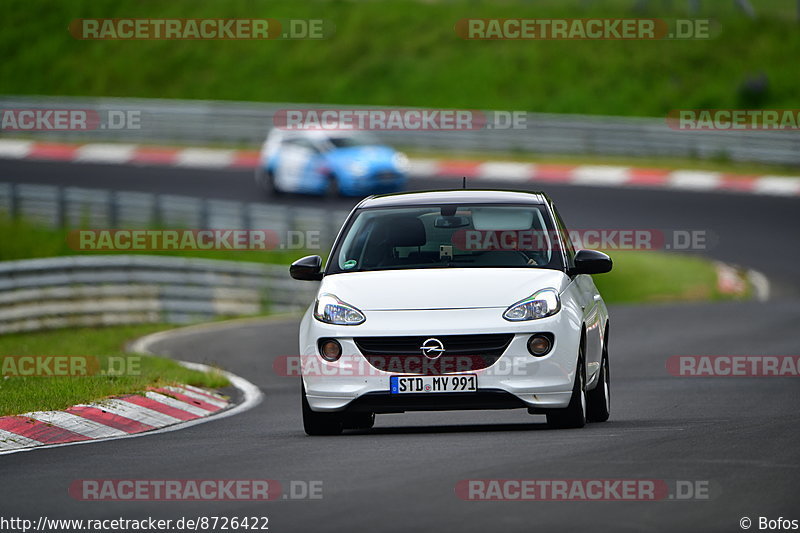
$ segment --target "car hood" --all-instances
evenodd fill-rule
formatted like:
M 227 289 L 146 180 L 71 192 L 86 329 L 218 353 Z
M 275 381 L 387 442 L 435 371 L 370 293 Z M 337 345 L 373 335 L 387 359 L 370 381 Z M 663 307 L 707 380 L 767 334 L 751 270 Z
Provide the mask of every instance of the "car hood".
M 543 288 L 552 287 L 562 292 L 568 279 L 563 272 L 549 269 L 516 268 L 438 268 L 344 273 L 326 276 L 321 283 L 320 293 L 330 293 L 364 311 L 478 308 L 505 308 Z

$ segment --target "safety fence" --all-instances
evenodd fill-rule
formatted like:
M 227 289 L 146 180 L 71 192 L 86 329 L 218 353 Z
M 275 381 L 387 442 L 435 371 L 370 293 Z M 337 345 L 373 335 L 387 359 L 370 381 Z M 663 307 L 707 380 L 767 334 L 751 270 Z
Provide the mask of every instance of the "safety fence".
M 298 310 L 307 306 L 313 298 L 316 283 L 291 280 L 286 267 L 259 263 L 145 255 L 75 256 L 0 262 L 0 334 L 53 328 L 143 323 L 185 323 L 216 318 L 256 314 L 272 311 Z
M 522 113 L 524 128 L 501 127 L 497 124 L 476 129 L 449 130 L 377 131 L 377 135 L 386 142 L 410 149 L 458 152 L 518 152 L 549 154 L 612 155 L 654 157 L 692 157 L 800 165 L 800 134 L 797 130 L 783 131 L 684 131 L 669 128 L 666 118 L 656 118 L 530 113 Z M 107 116 L 109 112 L 123 119 L 133 113 L 134 121 L 121 120 L 118 127 L 99 127 L 85 131 L 63 130 L 35 132 L 37 138 L 57 140 L 92 140 L 149 143 L 169 143 L 189 145 L 218 145 L 254 147 L 262 143 L 280 110 L 326 108 L 367 110 L 370 106 L 333 106 L 327 105 L 185 100 L 13 96 L 0 96 L 0 109 L 67 109 L 90 110 L 98 116 Z M 17 136 L 25 131 L 9 131 L 6 136 Z M 487 116 L 498 112 L 486 112 Z

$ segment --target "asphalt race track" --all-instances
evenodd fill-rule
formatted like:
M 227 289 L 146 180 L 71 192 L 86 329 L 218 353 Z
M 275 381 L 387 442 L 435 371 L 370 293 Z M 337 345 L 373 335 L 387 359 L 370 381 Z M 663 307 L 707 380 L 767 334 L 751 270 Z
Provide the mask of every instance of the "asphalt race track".
M 265 394 L 264 403 L 242 414 L 168 434 L 0 456 L 0 514 L 37 518 L 119 518 L 225 516 L 269 516 L 270 531 L 607 531 L 741 531 L 739 520 L 746 515 L 758 530 L 758 517 L 800 519 L 798 492 L 800 488 L 800 382 L 795 378 L 682 378 L 669 375 L 664 364 L 671 355 L 797 355 L 800 344 L 800 252 L 798 199 L 751 195 L 545 185 L 571 228 L 703 229 L 715 238 L 706 255 L 760 270 L 773 282 L 771 301 L 651 306 L 611 306 L 612 415 L 610 421 L 580 430 L 550 430 L 540 417 L 522 411 L 429 413 L 378 416 L 375 430 L 334 437 L 305 437 L 301 424 L 299 379 L 276 375 L 273 360 L 297 353 L 297 320 L 267 320 L 164 340 L 153 348 L 178 359 L 219 364 L 255 383 Z M 248 171 L 212 171 L 1 161 L 0 180 L 163 192 L 248 201 L 261 199 Z M 323 499 L 302 501 L 177 503 L 171 502 L 79 502 L 69 496 L 67 487 L 76 479 L 258 479 L 323 481 Z M 632 502 L 476 502 L 459 500 L 454 490 L 458 480 L 487 479 L 650 479 L 709 483 L 711 498 L 682 501 Z M 460 183 L 412 181 L 412 188 L 435 188 Z M 324 200 L 289 198 L 291 203 L 326 205 Z M 474 187 L 504 184 L 474 182 Z

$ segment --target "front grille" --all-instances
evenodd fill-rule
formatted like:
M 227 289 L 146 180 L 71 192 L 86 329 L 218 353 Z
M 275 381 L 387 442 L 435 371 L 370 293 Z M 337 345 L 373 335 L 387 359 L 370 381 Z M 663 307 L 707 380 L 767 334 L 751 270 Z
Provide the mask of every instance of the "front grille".
M 513 334 L 482 334 L 478 335 L 464 335 L 377 337 L 358 337 L 353 339 L 362 354 L 372 366 L 380 370 L 395 373 L 428 374 L 441 374 L 479 370 L 493 365 L 503 353 L 513 338 Z M 444 346 L 444 352 L 439 358 L 431 359 L 422 353 L 421 346 L 430 338 L 437 338 Z

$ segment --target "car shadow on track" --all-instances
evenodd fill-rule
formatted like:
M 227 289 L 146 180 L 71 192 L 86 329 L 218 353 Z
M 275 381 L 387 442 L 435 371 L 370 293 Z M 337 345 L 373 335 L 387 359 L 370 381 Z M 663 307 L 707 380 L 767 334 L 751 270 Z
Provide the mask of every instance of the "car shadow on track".
M 544 422 L 539 423 L 509 423 L 487 424 L 450 425 L 420 426 L 404 426 L 382 427 L 374 428 L 370 430 L 358 430 L 346 431 L 343 435 L 387 435 L 410 434 L 450 433 L 501 432 L 539 431 L 552 429 Z
M 577 430 L 552 428 L 545 421 L 540 422 L 449 425 L 404 426 L 381 427 L 365 430 L 347 430 L 342 434 L 346 436 L 418 434 L 441 434 L 489 432 L 520 432 L 537 431 L 552 432 L 560 434 L 573 432 Z M 590 423 L 578 431 L 601 431 L 666 432 L 682 431 L 688 427 L 686 421 L 674 420 L 629 419 L 627 420 L 614 420 L 604 423 Z

